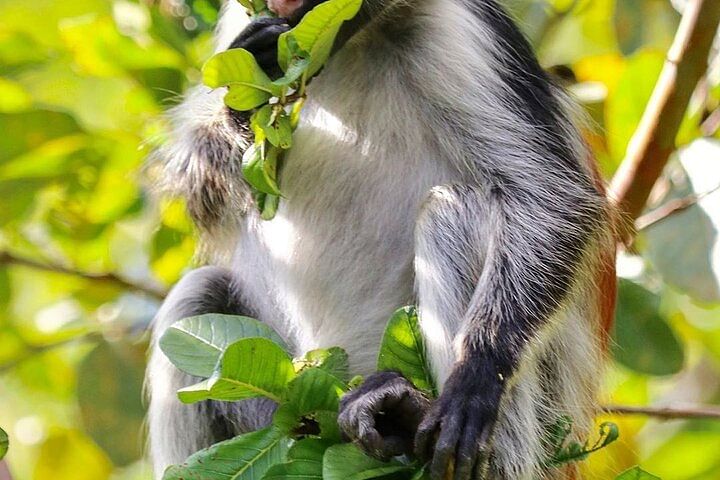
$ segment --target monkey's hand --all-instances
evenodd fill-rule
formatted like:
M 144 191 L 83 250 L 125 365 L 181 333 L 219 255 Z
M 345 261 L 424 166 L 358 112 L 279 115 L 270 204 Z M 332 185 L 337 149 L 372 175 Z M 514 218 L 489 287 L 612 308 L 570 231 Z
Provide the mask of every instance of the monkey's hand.
M 485 373 L 483 368 L 474 368 L 464 362 L 456 366 L 444 386 L 443 391 L 419 426 L 415 440 L 417 457 L 431 461 L 430 470 L 431 478 L 438 480 L 449 478 L 456 480 L 465 480 L 483 478 L 484 470 L 487 466 L 490 439 L 498 414 L 498 409 L 504 388 L 502 379 L 498 374 Z M 495 369 L 488 368 L 489 373 Z
M 413 441 L 417 428 L 430 406 L 429 400 L 398 372 L 378 372 L 367 377 L 360 387 L 346 394 L 341 400 L 338 421 L 340 428 L 346 436 L 360 445 L 366 453 L 382 460 L 388 460 L 394 456 L 411 453 L 413 449 Z
M 278 39 L 281 34 L 290 30 L 290 26 L 287 19 L 268 17 L 262 17 L 252 21 L 238 36 L 232 43 L 230 48 L 243 48 L 253 54 L 261 68 L 273 79 L 279 78 L 282 74 L 277 58 L 278 43 Z

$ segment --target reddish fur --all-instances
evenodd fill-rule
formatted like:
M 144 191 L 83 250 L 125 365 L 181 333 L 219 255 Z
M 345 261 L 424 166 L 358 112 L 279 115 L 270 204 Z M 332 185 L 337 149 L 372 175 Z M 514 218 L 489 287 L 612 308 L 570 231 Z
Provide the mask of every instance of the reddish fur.
M 617 288 L 616 265 L 616 252 L 614 248 L 604 253 L 597 274 L 597 278 L 599 309 L 601 316 L 601 330 L 604 334 L 603 339 L 603 350 L 607 349 L 611 330 L 613 325 L 616 305 Z M 592 155 L 588 155 L 586 161 L 595 182 L 596 187 L 601 194 L 606 195 L 606 187 L 598 168 L 595 159 Z M 614 215 L 611 215 L 611 220 L 614 220 Z

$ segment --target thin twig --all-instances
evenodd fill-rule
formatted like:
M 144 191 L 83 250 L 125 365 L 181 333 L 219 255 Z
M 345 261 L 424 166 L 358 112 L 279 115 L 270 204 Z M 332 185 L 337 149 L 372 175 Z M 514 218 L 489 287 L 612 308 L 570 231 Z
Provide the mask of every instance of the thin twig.
M 665 65 L 638 128 L 629 144 L 626 156 L 611 183 L 609 196 L 612 201 L 620 207 L 628 219 L 637 219 L 645 206 L 651 190 L 659 177 L 675 147 L 675 140 L 689 102 L 694 91 L 707 69 L 710 50 L 720 22 L 720 0 L 691 0 L 687 4 L 675 39 L 668 53 Z
M 618 415 L 643 415 L 665 420 L 680 419 L 705 419 L 720 420 L 720 407 L 710 406 L 684 407 L 686 408 L 674 407 L 642 407 L 619 405 L 610 405 L 603 408 L 606 413 Z
M 14 255 L 7 252 L 0 252 L 0 265 L 17 265 L 59 274 L 79 277 L 96 282 L 100 282 L 110 284 L 122 289 L 139 291 L 160 300 L 164 299 L 167 293 L 165 290 L 157 286 L 133 282 L 122 277 L 114 273 L 95 273 L 85 272 L 54 264 L 44 263 Z
M 29 360 L 39 355 L 71 344 L 98 341 L 104 337 L 101 332 L 93 331 L 85 334 L 66 339 L 51 343 L 39 345 L 27 345 L 25 350 L 19 357 L 0 365 L 0 375 L 15 368 L 24 362 Z
M 685 210 L 693 206 L 706 197 L 720 189 L 720 184 L 709 191 L 698 194 L 694 194 L 681 198 L 670 200 L 654 210 L 638 218 L 635 223 L 635 227 L 637 231 L 643 230 L 664 220 L 677 213 Z

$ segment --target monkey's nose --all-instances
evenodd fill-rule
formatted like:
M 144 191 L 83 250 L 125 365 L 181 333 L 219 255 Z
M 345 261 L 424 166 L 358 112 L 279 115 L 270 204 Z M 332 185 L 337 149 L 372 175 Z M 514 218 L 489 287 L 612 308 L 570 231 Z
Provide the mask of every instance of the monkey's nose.
M 267 3 L 269 9 L 280 17 L 286 18 L 290 17 L 303 6 L 304 0 L 268 0 Z

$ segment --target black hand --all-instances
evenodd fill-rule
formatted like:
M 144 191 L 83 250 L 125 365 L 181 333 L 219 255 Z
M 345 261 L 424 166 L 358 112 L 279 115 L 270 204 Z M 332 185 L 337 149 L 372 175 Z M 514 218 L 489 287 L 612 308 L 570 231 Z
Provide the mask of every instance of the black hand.
M 430 405 L 429 400 L 398 372 L 379 372 L 369 376 L 361 386 L 345 395 L 341 401 L 338 422 L 343 433 L 356 442 L 370 455 L 383 460 L 388 460 L 394 456 L 411 453 L 413 449 L 413 439 L 418 426 Z
M 261 67 L 272 79 L 281 77 L 282 73 L 277 60 L 277 46 L 279 36 L 290 29 L 286 19 L 267 17 L 261 17 L 248 25 L 231 44 L 229 48 L 242 48 L 247 50 L 253 54 Z
M 503 390 L 503 380 L 493 368 L 473 368 L 466 364 L 459 364 L 455 369 L 446 383 L 441 394 L 419 426 L 415 441 L 417 457 L 431 461 L 430 474 L 433 479 L 443 480 L 452 472 L 454 480 L 465 480 L 481 478 L 487 465 L 489 452 L 489 442 L 497 417 L 498 409 Z

